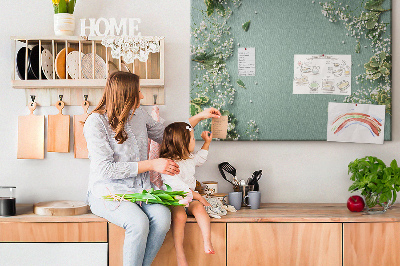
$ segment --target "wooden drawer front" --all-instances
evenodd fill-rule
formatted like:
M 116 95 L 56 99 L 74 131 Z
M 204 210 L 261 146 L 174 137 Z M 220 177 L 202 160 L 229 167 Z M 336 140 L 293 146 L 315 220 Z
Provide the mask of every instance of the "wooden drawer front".
M 107 242 L 107 222 L 77 223 L 19 223 L 13 222 L 15 223 L 0 223 L 0 242 Z
M 342 265 L 342 223 L 228 223 L 227 234 L 227 248 L 228 266 L 243 265 Z
M 343 234 L 344 266 L 348 265 L 355 266 L 360 265 L 364 266 L 371 265 L 400 265 L 400 223 L 344 223 L 343 228 Z
M 211 223 L 211 235 L 213 244 L 216 254 L 212 255 L 204 254 L 203 241 L 200 229 L 197 223 L 187 223 L 185 227 L 185 235 L 184 244 L 186 257 L 189 265 L 198 266 L 196 265 L 219 266 L 226 265 L 226 223 Z M 109 266 L 122 266 L 122 252 L 125 230 L 122 228 L 110 223 L 109 226 L 109 234 L 110 238 L 109 247 Z M 167 266 L 177 265 L 175 250 L 172 233 L 169 231 L 166 236 L 165 240 L 152 265 L 155 266 Z

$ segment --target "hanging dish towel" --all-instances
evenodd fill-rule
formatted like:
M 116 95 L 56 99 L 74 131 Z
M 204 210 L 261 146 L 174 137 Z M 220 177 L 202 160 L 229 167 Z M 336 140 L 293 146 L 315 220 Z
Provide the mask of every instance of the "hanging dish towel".
M 150 139 L 148 139 L 148 155 L 149 160 L 155 159 L 159 158 L 160 148 L 161 145 L 154 141 Z M 161 188 L 163 184 L 160 173 L 154 171 L 150 171 L 150 180 L 157 188 L 161 189 Z M 158 122 L 163 119 L 161 119 L 159 113 L 159 109 L 157 105 L 155 105 L 152 109 L 151 115 L 154 120 Z

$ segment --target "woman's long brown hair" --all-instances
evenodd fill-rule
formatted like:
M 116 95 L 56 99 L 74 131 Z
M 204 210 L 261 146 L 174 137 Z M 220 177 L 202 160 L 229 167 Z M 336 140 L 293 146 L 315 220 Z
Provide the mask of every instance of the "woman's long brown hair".
M 171 124 L 166 127 L 164 132 L 163 139 L 160 150 L 160 158 L 166 158 L 174 160 L 184 160 L 189 158 L 190 154 L 189 149 L 189 145 L 191 136 L 189 128 L 193 130 L 191 126 L 184 122 L 176 122 Z
M 125 124 L 129 116 L 129 112 L 135 107 L 135 110 L 138 106 L 140 101 L 139 94 L 139 76 L 126 72 L 118 71 L 110 74 L 106 82 L 106 84 L 102 98 L 96 108 L 91 112 L 103 114 L 106 114 L 108 118 L 111 128 L 115 131 L 115 138 L 119 144 L 123 143 L 127 139 L 127 135 L 124 129 Z

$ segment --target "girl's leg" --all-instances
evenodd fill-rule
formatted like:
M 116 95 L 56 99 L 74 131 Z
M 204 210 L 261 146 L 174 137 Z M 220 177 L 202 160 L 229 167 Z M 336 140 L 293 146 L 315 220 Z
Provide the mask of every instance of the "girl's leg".
M 171 220 L 171 212 L 169 208 L 160 204 L 148 204 L 142 203 L 142 209 L 148 217 L 149 221 L 149 233 L 147 239 L 147 243 L 144 257 L 143 262 L 143 266 L 150 266 L 157 254 L 164 241 L 166 235 L 170 228 Z
M 211 227 L 209 215 L 207 213 L 202 203 L 198 201 L 194 201 L 190 203 L 188 210 L 189 214 L 193 214 L 194 215 L 199 226 L 201 230 L 203 238 L 204 246 L 205 253 L 211 254 L 215 254 L 215 252 L 211 242 Z
M 183 206 L 171 206 L 172 218 L 172 230 L 175 246 L 178 265 L 179 266 L 186 266 L 188 265 L 186 259 L 183 246 L 184 234 L 184 230 L 187 218 L 187 216 L 185 210 Z
M 147 216 L 136 203 L 125 201 L 120 202 L 108 201 L 101 199 L 89 194 L 88 200 L 92 213 L 93 213 L 125 229 L 125 236 L 123 248 L 123 266 L 138 266 L 142 265 L 149 231 L 149 220 Z

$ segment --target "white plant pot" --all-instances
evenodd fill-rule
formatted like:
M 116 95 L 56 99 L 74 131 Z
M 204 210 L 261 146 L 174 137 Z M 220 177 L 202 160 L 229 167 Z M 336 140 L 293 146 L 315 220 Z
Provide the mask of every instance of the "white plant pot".
M 74 35 L 75 25 L 75 21 L 74 16 L 73 14 L 65 13 L 61 13 L 57 14 L 54 14 L 54 27 L 55 35 L 58 36 L 69 36 Z

